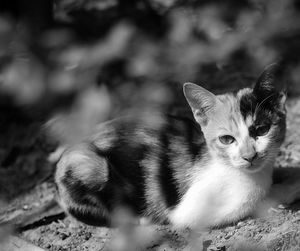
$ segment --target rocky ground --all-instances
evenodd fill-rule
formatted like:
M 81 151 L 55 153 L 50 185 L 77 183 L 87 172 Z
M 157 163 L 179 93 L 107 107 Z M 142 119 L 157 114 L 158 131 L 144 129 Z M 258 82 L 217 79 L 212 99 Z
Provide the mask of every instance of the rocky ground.
M 134 245 L 140 250 L 271 250 L 300 250 L 300 201 L 286 208 L 282 207 L 269 210 L 262 218 L 249 218 L 232 225 L 210 230 L 199 234 L 192 234 L 188 232 L 179 233 L 166 226 L 141 226 L 126 232 L 114 229 L 90 227 L 75 221 L 65 216 L 55 202 L 55 188 L 53 184 L 51 174 L 31 177 L 39 177 L 38 182 L 33 180 L 28 173 L 27 185 L 36 184 L 32 188 L 23 192 L 17 191 L 12 199 L 2 200 L 7 202 L 2 204 L 0 210 L 0 221 L 2 225 L 1 232 L 8 235 L 12 233 L 33 244 L 44 249 L 53 251 L 82 250 L 96 251 L 103 250 L 125 250 L 119 248 L 127 245 L 127 250 L 133 250 Z M 277 168 L 300 168 L 300 133 L 299 129 L 300 123 L 300 98 L 294 98 L 288 101 L 288 130 L 286 139 L 276 164 Z M 45 161 L 41 161 L 34 173 L 50 173 L 41 171 L 49 170 L 49 165 Z M 38 153 L 42 156 L 46 157 L 47 150 Z M 18 178 L 19 187 L 22 188 L 23 181 Z M 37 142 L 40 138 L 36 138 L 33 142 Z M 1 170 L 2 176 L 6 170 Z

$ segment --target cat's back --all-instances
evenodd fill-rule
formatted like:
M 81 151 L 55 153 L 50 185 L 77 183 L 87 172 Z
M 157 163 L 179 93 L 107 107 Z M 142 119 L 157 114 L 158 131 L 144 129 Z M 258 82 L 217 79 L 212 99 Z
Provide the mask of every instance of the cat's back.
M 205 142 L 203 134 L 199 125 L 189 118 L 180 116 L 175 116 L 167 114 L 156 113 L 154 114 L 144 114 L 138 117 L 131 116 L 121 117 L 101 124 L 97 126 L 93 134 L 86 140 L 96 147 L 98 152 L 120 154 L 125 151 L 127 156 L 130 156 L 130 151 L 133 151 L 136 156 L 141 151 L 158 151 L 159 149 L 164 150 L 170 154 L 174 152 L 182 153 L 185 148 L 194 159 L 205 146 Z

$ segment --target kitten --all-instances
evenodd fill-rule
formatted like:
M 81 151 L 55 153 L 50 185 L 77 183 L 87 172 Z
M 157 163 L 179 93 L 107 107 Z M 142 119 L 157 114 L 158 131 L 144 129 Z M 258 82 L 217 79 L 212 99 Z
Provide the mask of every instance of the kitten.
M 183 86 L 185 96 L 194 116 L 194 120 L 162 114 L 146 115 L 140 118 L 128 117 L 121 118 L 99 125 L 95 133 L 81 143 L 66 149 L 58 163 L 55 178 L 60 197 L 60 204 L 71 215 L 83 222 L 93 225 L 111 224 L 113 212 L 122 207 L 129 209 L 138 217 L 147 217 L 158 223 L 169 223 L 178 229 L 188 227 L 192 229 L 221 225 L 234 222 L 252 213 L 267 194 L 271 186 L 274 160 L 284 139 L 286 126 L 285 94 L 274 89 L 272 69 L 267 69 L 260 77 L 253 89 L 247 88 L 234 93 L 216 95 L 197 85 L 188 83 Z

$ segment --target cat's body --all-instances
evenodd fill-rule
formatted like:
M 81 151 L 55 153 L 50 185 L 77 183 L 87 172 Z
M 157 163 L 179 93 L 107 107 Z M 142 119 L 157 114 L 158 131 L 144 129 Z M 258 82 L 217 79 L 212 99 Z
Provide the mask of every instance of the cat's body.
M 56 180 L 61 180 L 62 184 L 68 187 L 74 186 L 74 190 L 78 189 L 79 194 L 82 186 L 76 186 L 76 182 L 82 180 L 84 175 L 96 176 L 99 171 L 101 176 L 98 190 L 103 194 L 107 190 L 107 194 L 103 199 L 101 195 L 96 198 L 102 206 L 107 204 L 107 213 L 112 212 L 115 207 L 109 204 L 117 204 L 124 207 L 128 206 L 136 213 L 142 216 L 150 215 L 156 220 L 161 222 L 166 221 L 170 209 L 177 205 L 181 197 L 187 191 L 196 168 L 201 170 L 201 165 L 196 167 L 195 163 L 199 158 L 204 166 L 205 158 L 200 155 L 207 151 L 204 138 L 199 125 L 188 119 L 156 114 L 150 118 L 154 123 L 144 123 L 142 118 L 138 122 L 136 117 L 130 117 L 114 120 L 101 125 L 101 129 L 87 141 L 68 150 L 59 162 Z M 93 171 L 85 167 L 85 159 L 80 156 L 83 148 L 94 153 L 93 160 L 101 162 L 100 170 Z M 106 182 L 107 189 L 99 188 Z M 83 171 L 92 173 L 82 175 Z M 80 199 L 85 197 L 84 191 Z M 91 186 L 96 186 L 93 180 Z M 88 205 L 87 199 L 83 204 Z
M 194 229 L 203 227 L 220 225 L 236 221 L 252 213 L 267 194 L 272 184 L 273 164 L 285 134 L 285 119 L 284 96 L 267 85 L 263 75 L 254 90 L 244 89 L 234 94 L 215 96 L 202 88 L 191 84 L 185 85 L 185 94 L 194 114 L 195 121 L 179 117 L 160 115 L 145 115 L 138 118 L 132 117 L 122 118 L 102 124 L 96 129 L 96 133 L 81 143 L 66 150 L 57 166 L 56 179 L 63 208 L 76 218 L 88 224 L 99 225 L 110 222 L 114 211 L 121 207 L 129 208 L 138 217 L 147 217 L 159 223 L 170 223 L 179 228 L 189 227 Z

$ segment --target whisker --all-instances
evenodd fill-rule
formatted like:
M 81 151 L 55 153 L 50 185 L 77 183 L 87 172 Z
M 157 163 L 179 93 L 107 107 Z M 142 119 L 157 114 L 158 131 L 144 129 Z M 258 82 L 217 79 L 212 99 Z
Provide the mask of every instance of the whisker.
M 260 102 L 258 106 L 256 106 L 255 113 L 253 114 L 256 114 L 258 110 L 266 100 L 275 95 L 275 93 L 274 93 L 270 95 Z

